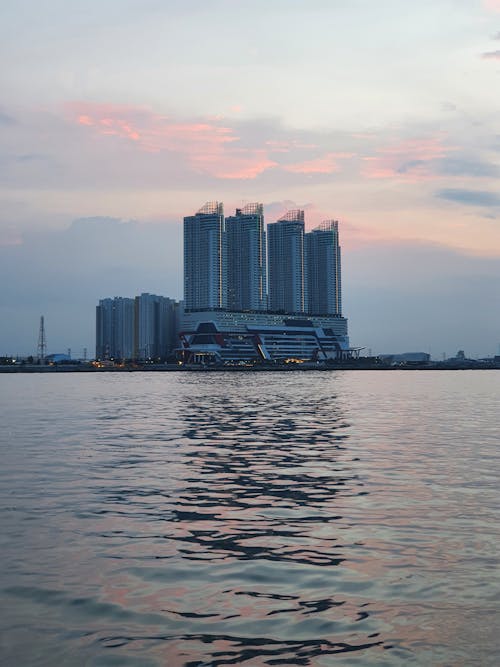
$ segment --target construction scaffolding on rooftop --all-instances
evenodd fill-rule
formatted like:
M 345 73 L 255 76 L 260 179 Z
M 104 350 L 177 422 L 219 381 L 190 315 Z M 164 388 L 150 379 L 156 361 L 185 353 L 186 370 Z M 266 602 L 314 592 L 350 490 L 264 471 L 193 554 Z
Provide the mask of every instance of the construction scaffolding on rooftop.
M 208 201 L 197 211 L 196 215 L 223 215 L 223 203 L 216 201 Z

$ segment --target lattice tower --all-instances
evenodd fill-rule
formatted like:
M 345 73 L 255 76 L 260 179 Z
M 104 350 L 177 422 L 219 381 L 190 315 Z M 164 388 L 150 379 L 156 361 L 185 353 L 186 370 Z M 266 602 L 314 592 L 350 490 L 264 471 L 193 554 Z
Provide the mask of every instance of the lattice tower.
M 38 341 L 38 357 L 42 362 L 45 358 L 46 354 L 46 338 L 44 322 L 44 317 L 43 314 L 40 318 L 40 323 Z

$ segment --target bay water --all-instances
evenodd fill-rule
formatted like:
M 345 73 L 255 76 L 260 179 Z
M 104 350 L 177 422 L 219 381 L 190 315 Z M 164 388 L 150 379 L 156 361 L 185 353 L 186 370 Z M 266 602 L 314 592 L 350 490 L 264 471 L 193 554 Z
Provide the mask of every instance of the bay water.
M 0 376 L 0 661 L 1 665 L 109 666 L 336 665 L 497 665 L 499 660 L 500 426 L 500 373 L 496 371 L 225 372 L 10 374 Z

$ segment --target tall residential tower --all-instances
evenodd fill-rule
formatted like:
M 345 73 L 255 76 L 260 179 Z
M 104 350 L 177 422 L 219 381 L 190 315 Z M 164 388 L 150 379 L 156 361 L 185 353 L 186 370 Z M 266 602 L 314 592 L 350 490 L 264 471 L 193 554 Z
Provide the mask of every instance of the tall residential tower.
M 135 354 L 134 329 L 135 313 L 135 300 L 131 298 L 114 297 L 100 300 L 96 310 L 96 359 L 127 359 L 134 358 Z
M 266 238 L 264 227 L 263 205 L 259 203 L 252 203 L 245 206 L 241 209 L 236 209 L 236 214 L 226 218 L 228 306 L 229 310 L 239 311 L 246 310 L 267 310 L 266 265 Z
M 341 315 L 342 311 L 341 294 L 341 251 L 339 243 L 338 226 L 338 221 L 329 220 L 324 222 L 314 230 L 305 234 L 305 241 L 307 272 L 308 313 L 312 315 Z
M 269 274 L 269 310 L 290 313 L 301 313 L 306 311 L 307 301 L 306 268 L 304 246 L 304 210 L 290 210 L 276 223 L 268 224 Z
M 195 215 L 184 218 L 184 297 L 186 310 L 213 309 L 227 308 L 227 283 L 226 240 L 223 204 L 218 202 L 207 202 Z

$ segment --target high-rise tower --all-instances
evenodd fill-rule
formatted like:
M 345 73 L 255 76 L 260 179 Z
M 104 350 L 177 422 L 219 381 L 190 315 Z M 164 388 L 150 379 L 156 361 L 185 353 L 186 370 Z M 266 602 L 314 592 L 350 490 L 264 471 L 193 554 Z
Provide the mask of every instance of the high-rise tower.
M 307 303 L 306 271 L 304 245 L 304 210 L 292 210 L 276 222 L 268 225 L 268 243 L 269 299 L 269 310 L 291 313 L 300 313 L 305 312 Z
M 245 310 L 265 310 L 267 306 L 266 281 L 266 240 L 264 225 L 263 205 L 259 203 L 252 203 L 245 206 L 241 209 L 236 209 L 236 214 L 226 218 L 227 252 L 228 309 L 236 311 Z
M 227 307 L 226 237 L 223 204 L 218 202 L 207 202 L 195 215 L 184 218 L 184 297 L 186 310 L 218 309 Z
M 135 298 L 135 358 L 140 359 L 166 358 L 175 344 L 175 301 L 167 297 L 147 293 L 143 293 Z
M 307 273 L 308 313 L 314 315 L 341 315 L 342 311 L 341 292 L 341 249 L 339 244 L 338 221 L 329 220 L 324 222 L 311 232 L 305 234 L 307 266 Z
M 100 300 L 96 310 L 96 359 L 129 359 L 134 357 L 134 299 L 130 298 L 115 297 Z

